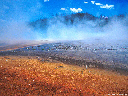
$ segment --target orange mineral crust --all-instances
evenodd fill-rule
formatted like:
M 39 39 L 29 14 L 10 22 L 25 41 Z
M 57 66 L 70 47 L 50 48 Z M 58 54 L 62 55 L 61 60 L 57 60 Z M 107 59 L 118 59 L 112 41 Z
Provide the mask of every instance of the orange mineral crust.
M 37 59 L 35 58 L 37 57 L 19 56 L 1 56 L 0 59 L 0 96 L 38 96 L 36 95 L 43 96 L 91 96 L 96 95 L 94 96 L 113 95 L 119 95 L 123 94 L 124 95 L 128 95 L 128 76 L 119 74 L 114 72 L 100 69 L 94 69 L 90 68 L 86 69 L 85 67 L 79 67 L 74 65 L 70 65 L 59 62 L 41 61 Z

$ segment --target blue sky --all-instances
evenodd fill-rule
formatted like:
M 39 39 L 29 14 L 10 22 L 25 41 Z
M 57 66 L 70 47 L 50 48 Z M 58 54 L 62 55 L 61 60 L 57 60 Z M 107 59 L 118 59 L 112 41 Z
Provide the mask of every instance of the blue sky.
M 111 16 L 121 14 L 126 14 L 128 11 L 128 0 L 93 0 L 1 0 L 0 3 L 0 11 L 1 17 L 0 15 L 0 20 L 9 20 L 13 19 L 20 20 L 35 20 L 44 17 L 49 17 L 57 13 L 58 14 L 66 14 L 82 12 L 87 12 L 95 16 L 100 16 L 102 13 L 102 15 Z

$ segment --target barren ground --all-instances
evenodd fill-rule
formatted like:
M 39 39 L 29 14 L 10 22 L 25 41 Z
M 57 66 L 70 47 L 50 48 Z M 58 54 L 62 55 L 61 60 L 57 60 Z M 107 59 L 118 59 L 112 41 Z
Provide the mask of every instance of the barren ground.
M 81 67 L 74 65 L 65 64 L 61 62 L 43 61 L 38 60 L 35 56 L 1 56 L 0 59 L 0 92 L 1 96 L 26 96 L 24 95 L 35 96 L 37 95 L 42 96 L 91 96 L 96 95 L 94 96 L 113 95 L 128 95 L 128 75 L 121 75 L 117 73 L 110 71 L 105 70 L 96 68 L 89 68 Z

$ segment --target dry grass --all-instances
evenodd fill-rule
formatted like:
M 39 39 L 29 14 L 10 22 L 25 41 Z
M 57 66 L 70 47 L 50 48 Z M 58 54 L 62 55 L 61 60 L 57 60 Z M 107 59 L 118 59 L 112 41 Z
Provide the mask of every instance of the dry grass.
M 109 71 L 107 71 L 99 69 L 87 69 L 83 67 L 79 67 L 74 65 L 68 65 L 61 63 L 46 62 L 42 62 L 38 60 L 33 57 L 27 57 L 19 56 L 21 57 L 11 56 L 6 56 L 4 57 L 0 57 L 0 94 L 2 94 L 2 96 L 11 96 L 9 95 L 16 96 L 21 96 L 28 95 L 33 96 L 37 95 L 48 96 L 56 95 L 55 96 L 83 96 L 91 96 L 93 95 L 98 96 L 102 95 L 100 96 L 111 94 L 115 94 L 117 95 L 121 94 L 126 95 L 128 94 L 128 76 L 122 75 Z

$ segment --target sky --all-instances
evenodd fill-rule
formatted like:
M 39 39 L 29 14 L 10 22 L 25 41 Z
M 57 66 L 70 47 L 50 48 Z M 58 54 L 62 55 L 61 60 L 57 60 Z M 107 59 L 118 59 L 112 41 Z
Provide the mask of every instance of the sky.
M 58 32 L 60 32 L 61 36 L 60 36 L 57 34 L 55 34 L 56 30 L 57 29 L 53 29 L 59 26 L 57 24 L 51 24 L 51 27 L 46 31 L 48 32 L 43 32 L 39 30 L 33 30 L 27 26 L 26 22 L 36 21 L 37 20 L 41 18 L 50 18 L 55 15 L 58 14 L 62 14 L 81 13 L 85 13 L 87 12 L 97 17 L 98 17 L 101 15 L 110 17 L 111 16 L 122 14 L 127 14 L 128 10 L 128 0 L 94 0 L 96 1 L 88 0 L 0 0 L 0 42 L 6 41 L 7 42 L 14 42 L 20 40 L 38 40 L 51 38 L 55 40 L 56 36 L 61 38 L 68 39 L 68 38 L 73 39 L 68 36 L 75 34 L 75 36 L 78 36 L 83 38 L 82 36 L 86 37 L 88 36 L 84 36 L 88 34 L 86 31 L 86 34 L 83 32 L 87 29 L 77 29 L 73 27 L 69 29 L 60 23 L 61 27 L 58 28 Z M 77 32 L 76 30 L 81 30 L 81 32 Z M 68 29 L 70 31 L 71 32 L 67 33 Z M 119 22 L 115 28 L 120 24 Z M 122 27 L 121 30 L 122 28 L 126 29 L 127 28 Z M 63 26 L 64 28 L 65 29 L 62 30 Z M 67 30 L 66 33 L 64 30 Z M 61 34 L 60 30 L 61 31 L 63 31 Z M 92 32 L 91 30 L 89 34 Z M 93 24 L 94 22 L 90 23 Z M 89 30 L 91 29 L 89 28 L 88 28 Z M 71 33 L 74 32 L 76 33 Z
M 126 14 L 128 11 L 128 0 L 98 0 L 94 1 L 88 0 L 1 0 L 0 3 L 0 15 L 1 13 L 0 19 L 3 20 L 8 20 L 16 18 L 14 19 L 19 20 L 35 20 L 39 18 L 48 17 L 52 16 L 50 15 L 61 14 L 65 14 L 76 13 L 80 12 L 85 13 L 87 12 L 95 16 L 100 16 L 101 14 L 103 15 L 110 16 L 122 14 Z

